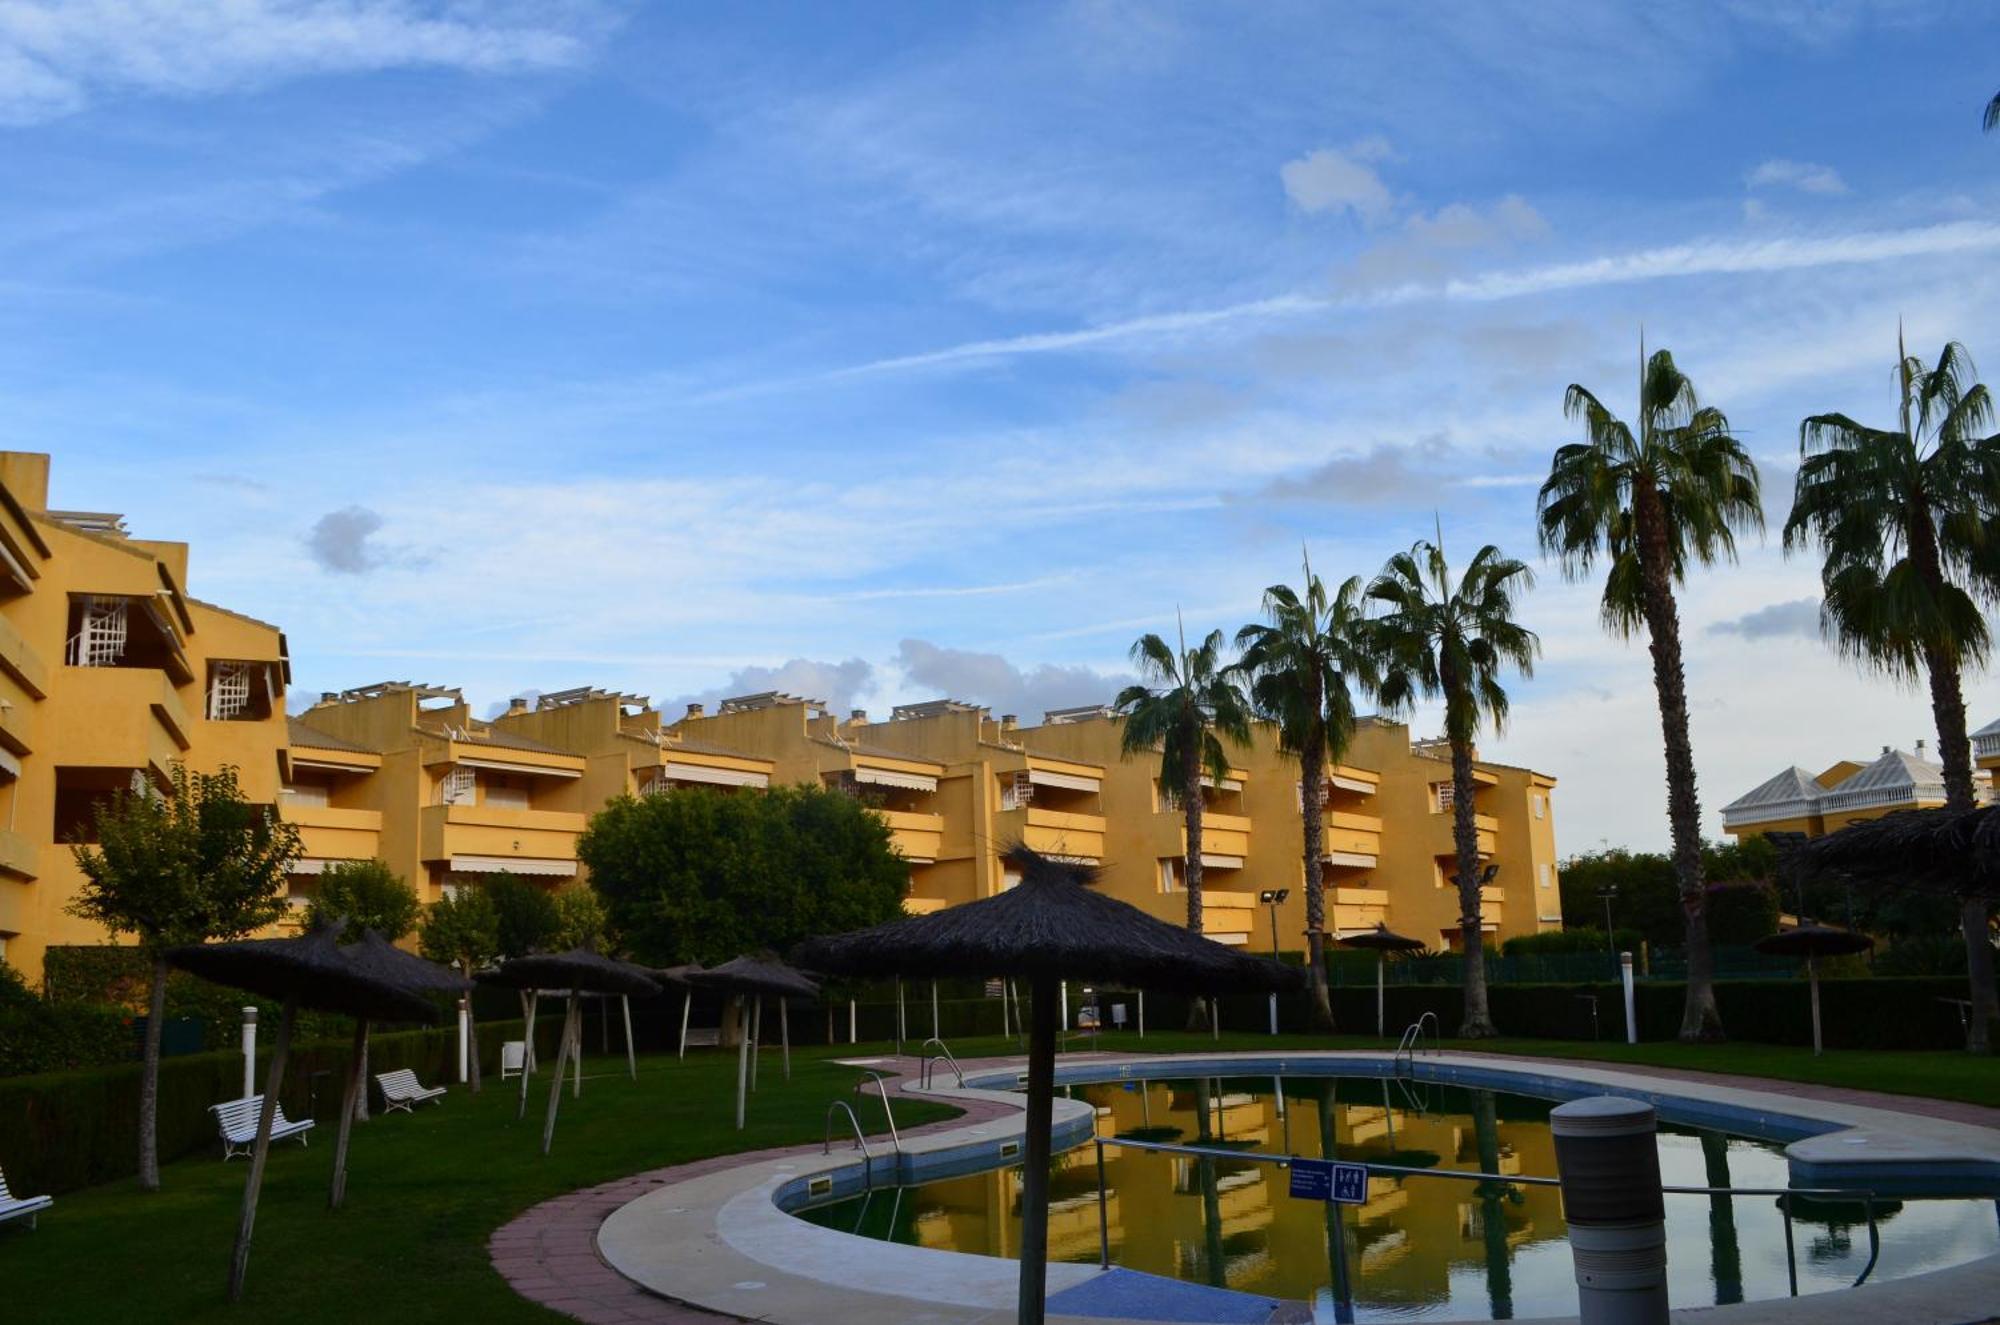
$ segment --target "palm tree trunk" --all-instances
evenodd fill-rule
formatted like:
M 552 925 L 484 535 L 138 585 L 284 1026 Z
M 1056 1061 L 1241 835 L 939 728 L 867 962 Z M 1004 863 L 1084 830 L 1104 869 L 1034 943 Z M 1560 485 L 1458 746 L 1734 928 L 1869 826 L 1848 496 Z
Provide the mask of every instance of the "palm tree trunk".
M 1183 758 L 1181 795 L 1184 820 L 1184 870 L 1187 905 L 1187 929 L 1197 935 L 1203 932 L 1202 869 L 1203 800 L 1201 782 L 1201 765 L 1199 731 L 1188 738 Z M 1188 1028 L 1193 1031 L 1207 1028 L 1209 1014 L 1206 999 L 1198 997 L 1191 1001 Z
M 1948 809 L 1963 813 L 1976 807 L 1970 748 L 1959 667 L 1956 659 L 1934 645 L 1925 645 L 1925 658 Z M 1976 895 L 1961 900 L 1960 927 L 1967 954 L 1970 1008 L 1967 1047 L 1973 1054 L 1991 1054 L 1991 1028 L 1996 1015 L 1995 976 L 1989 904 Z M 1943 588 L 1934 531 L 1927 517 L 1918 516 L 1909 541 L 1911 559 L 1935 599 Z
M 1462 1038 L 1488 1038 L 1498 1034 L 1490 1015 L 1484 959 L 1483 931 L 1471 743 L 1468 736 L 1454 734 L 1451 738 L 1454 838 L 1463 958 L 1463 1018 L 1457 1034 Z M 1447 675 L 1446 686 L 1451 687 L 1456 679 Z
M 140 1101 L 139 1132 L 139 1179 L 142 1190 L 152 1192 L 160 1190 L 157 1117 L 159 1073 L 168 970 L 164 956 L 156 952 L 152 959 L 147 1026 L 144 1041 Z
M 1713 1041 L 1725 1038 L 1713 988 L 1713 955 L 1708 931 L 1706 893 L 1702 864 L 1699 803 L 1689 728 L 1689 719 L 1677 608 L 1672 589 L 1667 532 L 1656 494 L 1642 485 L 1634 493 L 1643 602 L 1663 734 L 1673 865 L 1684 917 L 1687 972 L 1683 1019 L 1678 1036 L 1683 1041 Z
M 1325 899 L 1323 889 L 1323 844 L 1324 828 L 1322 796 L 1325 775 L 1323 738 L 1308 740 L 1300 754 L 1305 896 L 1308 949 L 1308 967 L 1314 1025 L 1329 1032 L 1335 1028 L 1324 961 Z

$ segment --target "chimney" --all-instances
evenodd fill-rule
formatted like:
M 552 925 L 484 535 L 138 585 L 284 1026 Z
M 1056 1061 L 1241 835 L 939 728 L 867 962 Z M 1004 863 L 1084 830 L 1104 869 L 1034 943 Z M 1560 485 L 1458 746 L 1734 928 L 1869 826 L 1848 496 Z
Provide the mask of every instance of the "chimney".
M 1882 748 L 1881 753 L 1885 756 L 1889 755 L 1892 751 L 1892 747 L 1886 743 Z
M 690 719 L 703 717 L 704 712 L 704 705 L 699 702 L 691 702 L 687 704 L 685 718 Z
M 1000 728 L 1003 733 L 1015 731 L 1018 727 L 1018 715 L 1012 714 L 1002 714 L 1000 721 Z
M 528 713 L 528 703 L 525 697 L 517 696 L 510 699 L 506 712 L 506 717 Z
M 850 712 L 849 722 L 855 725 L 866 725 L 868 721 L 868 714 L 866 708 L 852 708 Z
M 338 698 L 338 692 L 320 692 L 319 702 L 325 704 L 329 704 L 337 702 Z
M 1915 742 L 1915 755 L 1920 761 L 1924 756 L 1926 743 L 1924 739 L 1918 738 Z

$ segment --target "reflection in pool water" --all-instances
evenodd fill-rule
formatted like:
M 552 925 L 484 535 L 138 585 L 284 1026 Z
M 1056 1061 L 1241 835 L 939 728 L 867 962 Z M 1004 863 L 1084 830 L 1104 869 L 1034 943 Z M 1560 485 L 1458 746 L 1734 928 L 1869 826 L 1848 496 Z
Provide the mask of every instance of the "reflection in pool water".
M 1357 1320 L 1489 1316 L 1495 1319 L 1575 1313 L 1576 1295 L 1558 1192 L 1554 1188 L 1445 1179 L 1374 1177 L 1363 1206 L 1337 1207 L 1289 1198 L 1287 1172 L 1277 1165 L 1105 1148 L 1112 1263 L 1160 1275 L 1314 1303 L 1319 1319 L 1333 1321 L 1331 1237 L 1345 1236 Z M 1510 1094 L 1370 1079 L 1262 1078 L 1082 1085 L 1069 1092 L 1096 1105 L 1100 1135 L 1441 1169 L 1551 1177 L 1556 1171 L 1546 1101 Z M 1667 1198 L 1670 1300 L 1691 1307 L 1783 1296 L 1788 1292 L 1783 1223 L 1773 1197 Z M 824 1226 L 946 1250 L 1011 1257 L 1019 1239 L 1019 1166 L 821 1205 L 799 1214 Z M 1995 1202 L 1959 1199 L 1878 1204 L 1883 1249 L 1873 1280 L 1907 1276 L 2000 1251 Z M 1659 1144 L 1664 1179 L 1668 1185 L 1784 1187 L 1789 1174 L 1779 1145 L 1665 1126 Z M 1846 1287 L 1868 1259 L 1867 1224 L 1859 1207 L 1797 1204 L 1794 1223 L 1801 1294 Z M 1083 1146 L 1056 1158 L 1051 1179 L 1050 1259 L 1094 1263 L 1099 1255 L 1095 1147 Z

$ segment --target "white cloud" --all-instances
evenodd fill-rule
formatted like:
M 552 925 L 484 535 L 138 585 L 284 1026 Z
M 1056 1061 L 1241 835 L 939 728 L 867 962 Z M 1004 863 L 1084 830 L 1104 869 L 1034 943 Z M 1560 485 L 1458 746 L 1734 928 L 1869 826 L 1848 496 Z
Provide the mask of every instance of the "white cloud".
M 1441 277 L 1472 253 L 1482 250 L 1505 249 L 1544 238 L 1551 232 L 1548 223 L 1532 205 L 1518 195 L 1507 195 L 1488 207 L 1456 201 L 1430 213 L 1417 212 L 1407 217 L 1400 232 L 1356 257 L 1349 280 L 1356 288 L 1376 288 Z
M 305 538 L 311 557 L 321 568 L 331 572 L 347 574 L 363 574 L 381 563 L 381 555 L 370 543 L 385 522 L 379 513 L 359 505 L 323 514 Z
M 1821 638 L 1820 599 L 1809 597 L 1770 604 L 1733 619 L 1714 622 L 1707 628 L 1711 634 L 1736 635 L 1749 640 L 1789 637 L 1797 637 L 1816 640 Z
M 1789 187 L 1802 192 L 1825 195 L 1835 195 L 1847 192 L 1847 186 L 1835 169 L 1826 165 L 1775 158 L 1763 162 L 1746 176 L 1746 186 L 1752 189 L 1764 187 Z
M 1382 160 L 1390 154 L 1386 142 L 1378 138 L 1357 143 L 1345 150 L 1322 148 L 1282 165 L 1280 175 L 1286 194 L 1305 213 L 1332 212 L 1337 215 L 1349 211 L 1370 227 L 1388 222 L 1395 209 L 1395 197 L 1369 162 Z
M 519 12 L 489 4 L 439 4 L 405 0 L 70 0 L 60 3 L 28 1 L 0 6 L 0 123 L 32 123 L 76 112 L 98 97 L 125 93 L 188 97 L 249 90 L 292 78 L 418 67 L 447 68 L 479 73 L 503 73 L 568 66 L 582 58 L 585 43 L 575 28 L 587 24 L 590 12 L 566 4 Z
M 1101 672 L 1083 665 L 1065 666 L 1045 663 L 1023 669 L 999 654 L 944 647 L 921 639 L 902 639 L 895 662 L 911 686 L 934 694 L 987 705 L 997 712 L 1017 714 L 1025 724 L 1037 723 L 1047 710 L 1109 701 L 1133 679 L 1129 674 Z
M 837 663 L 796 657 L 774 667 L 755 665 L 739 668 L 721 685 L 665 701 L 659 706 L 667 721 L 678 720 L 689 703 L 703 703 L 711 713 L 723 698 L 774 691 L 793 694 L 828 705 L 829 710 L 844 714 L 856 698 L 872 688 L 874 668 L 863 658 L 853 657 Z

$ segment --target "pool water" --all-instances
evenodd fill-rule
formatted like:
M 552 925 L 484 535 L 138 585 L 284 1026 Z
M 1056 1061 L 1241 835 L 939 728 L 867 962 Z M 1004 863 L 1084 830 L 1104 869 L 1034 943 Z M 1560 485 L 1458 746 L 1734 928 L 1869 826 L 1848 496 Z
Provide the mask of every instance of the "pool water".
M 1577 1298 L 1558 1190 L 1549 1187 L 1375 1175 L 1362 1206 L 1332 1206 L 1288 1196 L 1288 1171 L 1276 1165 L 1105 1147 L 1109 1229 L 1113 1265 L 1230 1289 L 1313 1303 L 1317 1319 L 1333 1321 L 1334 1237 L 1344 1238 L 1355 1320 L 1513 1318 L 1575 1313 Z M 1240 1150 L 1513 1175 L 1555 1176 L 1548 1100 L 1393 1079 L 1267 1078 L 1188 1081 L 1121 1081 L 1065 1089 L 1096 1106 L 1098 1135 Z M 1774 1197 L 1669 1196 L 1666 1201 L 1671 1303 L 1679 1308 L 1783 1297 L 1789 1292 L 1783 1220 Z M 798 1217 L 841 1231 L 951 1251 L 1011 1257 L 1019 1244 L 1019 1165 L 803 1208 Z M 1870 1282 L 1921 1273 L 2000 1251 L 2000 1202 L 1958 1198 L 1877 1202 L 1882 1251 Z M 1658 1148 L 1667 1185 L 1785 1187 L 1789 1171 L 1778 1144 L 1663 1125 Z M 1861 1273 L 1869 1254 L 1868 1226 L 1859 1205 L 1816 1206 L 1798 1200 L 1793 1223 L 1800 1294 L 1845 1288 Z M 1100 1255 L 1095 1147 L 1084 1145 L 1055 1158 L 1050 1186 L 1049 1259 L 1094 1264 Z

